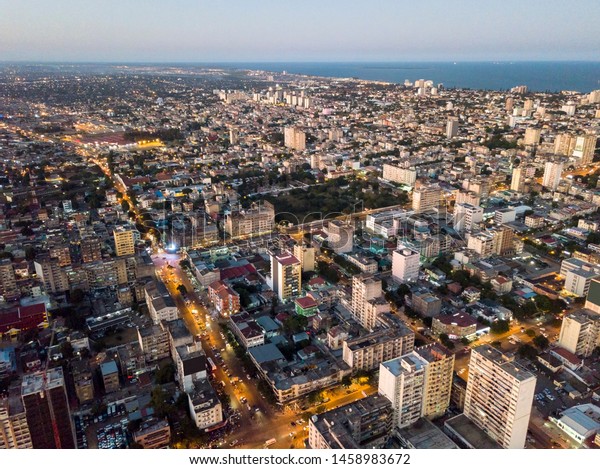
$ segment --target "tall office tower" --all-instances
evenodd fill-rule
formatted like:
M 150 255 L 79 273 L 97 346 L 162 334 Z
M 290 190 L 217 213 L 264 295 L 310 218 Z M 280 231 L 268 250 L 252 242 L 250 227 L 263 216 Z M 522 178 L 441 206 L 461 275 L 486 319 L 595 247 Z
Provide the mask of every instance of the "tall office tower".
M 415 168 L 405 168 L 388 164 L 383 164 L 383 173 L 382 175 L 383 179 L 401 184 L 413 186 L 416 182 L 417 172 Z
M 524 139 L 524 144 L 527 145 L 535 145 L 539 144 L 541 132 L 541 129 L 535 128 L 527 128 L 525 132 Z
M 592 163 L 596 145 L 597 139 L 596 135 L 584 135 L 576 137 L 574 146 L 572 156 L 579 159 L 579 165 L 586 165 Z
M 522 192 L 524 187 L 525 177 L 525 172 L 523 167 L 519 166 L 514 168 L 512 172 L 512 176 L 510 189 L 517 192 Z
M 417 213 L 421 213 L 428 210 L 439 209 L 441 196 L 441 190 L 439 186 L 435 185 L 431 185 L 427 186 L 424 186 L 413 191 L 412 209 Z
M 432 344 L 411 352 L 398 358 L 387 361 L 380 365 L 379 384 L 379 393 L 387 397 L 392 403 L 395 424 L 400 428 L 410 425 L 421 417 L 436 418 L 442 416 L 449 406 L 451 393 L 454 362 L 454 355 L 438 344 Z
M 554 152 L 556 155 L 567 156 L 572 156 L 575 145 L 576 140 L 574 136 L 570 134 L 566 133 L 562 133 L 557 135 L 554 141 Z
M 294 256 L 288 252 L 277 254 L 271 252 L 271 287 L 280 300 L 285 300 L 299 295 L 301 290 L 301 277 L 302 271 L 300 261 Z
M 338 254 L 352 252 L 353 246 L 354 226 L 350 223 L 346 223 L 339 220 L 333 220 L 328 223 L 326 230 L 328 237 L 329 246 Z
M 46 291 L 52 293 L 66 292 L 69 288 L 68 278 L 65 271 L 60 267 L 57 259 L 46 256 L 40 256 L 34 263 L 35 270 L 38 277 L 42 282 Z
M 62 368 L 55 368 L 47 371 L 25 375 L 22 383 L 21 394 L 32 441 L 33 447 L 37 449 L 52 449 L 56 448 L 67 449 L 75 448 L 74 432 L 71 422 L 70 411 Z
M 458 133 L 458 120 L 456 117 L 452 117 L 448 119 L 446 129 L 446 137 L 447 139 L 451 139 L 457 135 Z
M 9 397 L 0 398 L 0 449 L 29 449 L 33 448 L 26 416 L 20 396 L 11 395 L 9 391 Z
M 123 226 L 118 226 L 114 229 L 113 234 L 115 246 L 115 253 L 117 257 L 124 256 L 130 256 L 135 254 L 135 248 L 134 235 L 133 230 L 127 228 Z
M 371 274 L 363 273 L 364 274 L 355 275 L 352 279 L 352 293 L 351 312 L 354 318 L 365 327 L 366 322 L 372 322 L 366 320 L 369 310 L 368 302 L 383 296 L 382 281 Z
M 284 145 L 288 148 L 300 151 L 304 151 L 306 148 L 306 134 L 302 131 L 294 127 L 285 127 L 284 132 Z
M 483 208 L 479 206 L 474 206 L 466 203 L 464 204 L 457 204 L 454 209 L 454 229 L 459 232 L 472 231 L 478 229 L 483 220 Z
M 558 345 L 566 350 L 579 356 L 588 357 L 592 354 L 596 347 L 600 346 L 600 314 L 594 312 L 588 309 L 582 309 L 572 313 L 564 318 L 559 336 Z
M 520 365 L 514 361 L 514 357 L 505 355 L 500 351 L 488 345 L 483 345 L 472 349 L 469 366 L 469 372 L 463 413 L 491 438 L 505 448 L 514 449 L 524 449 L 525 442 L 531 411 L 536 382 L 536 377 Z
M 293 253 L 296 258 L 300 261 L 301 265 L 302 272 L 311 272 L 315 270 L 315 247 L 307 246 L 302 244 L 294 245 L 294 249 Z
M 420 257 L 419 253 L 401 245 L 393 252 L 392 265 L 392 276 L 395 281 L 400 283 L 413 282 L 418 281 L 418 276 L 420 264 Z
M 98 237 L 89 235 L 85 235 L 81 240 L 80 245 L 81 257 L 82 263 L 87 263 L 102 260 L 102 242 Z
M 563 166 L 563 162 L 552 162 L 550 161 L 545 163 L 545 165 L 542 185 L 551 191 L 555 191 L 560 183 Z
M 12 263 L 10 259 L 2 259 L 0 262 L 0 295 L 5 299 L 13 299 L 19 297 L 19 290 L 17 287 L 15 274 L 14 269 Z

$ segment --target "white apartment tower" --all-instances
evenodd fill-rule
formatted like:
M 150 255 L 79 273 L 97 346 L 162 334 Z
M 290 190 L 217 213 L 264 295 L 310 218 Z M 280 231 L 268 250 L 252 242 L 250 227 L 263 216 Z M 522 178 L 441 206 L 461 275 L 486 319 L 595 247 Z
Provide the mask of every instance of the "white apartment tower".
M 552 162 L 550 161 L 545 163 L 545 165 L 542 185 L 551 191 L 555 191 L 559 185 L 562 172 L 563 168 L 563 162 Z
M 418 279 L 419 268 L 420 264 L 420 257 L 419 253 L 403 246 L 399 245 L 397 250 L 394 250 L 392 262 L 392 276 L 394 280 L 401 283 L 414 282 Z
M 476 230 L 479 226 L 483 219 L 483 208 L 479 206 L 464 203 L 455 205 L 454 212 L 454 227 L 456 231 L 460 232 Z
M 500 351 L 488 345 L 483 345 L 473 349 L 471 353 L 464 408 L 464 414 L 496 442 L 507 449 L 523 449 L 525 444 L 526 436 L 529 423 L 536 383 L 536 377 L 514 361 L 514 357 L 505 355 Z

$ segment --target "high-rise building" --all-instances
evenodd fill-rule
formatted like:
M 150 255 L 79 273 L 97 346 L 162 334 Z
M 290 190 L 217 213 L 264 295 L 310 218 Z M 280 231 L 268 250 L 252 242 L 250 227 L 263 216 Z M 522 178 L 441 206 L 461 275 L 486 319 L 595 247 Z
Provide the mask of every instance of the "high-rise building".
M 270 277 L 271 287 L 280 300 L 285 300 L 299 295 L 301 291 L 301 277 L 302 273 L 301 264 L 299 260 L 289 252 L 279 253 L 271 253 L 271 275 Z
M 558 345 L 568 351 L 579 356 L 587 357 L 591 355 L 596 347 L 600 346 L 600 314 L 588 309 L 583 309 L 573 312 L 564 318 L 559 336 Z
M 590 284 L 587 295 L 586 299 L 585 308 L 590 310 L 596 313 L 600 314 L 600 279 L 593 279 Z
M 524 144 L 527 145 L 535 145 L 539 144 L 541 132 L 541 129 L 537 128 L 527 128 L 525 132 L 524 139 Z
M 57 259 L 46 256 L 40 256 L 34 263 L 35 270 L 38 277 L 42 282 L 46 291 L 52 293 L 60 293 L 69 290 L 68 278 L 65 271 L 61 268 Z
M 563 162 L 557 162 L 547 161 L 545 165 L 542 185 L 553 192 L 557 189 L 560 182 L 563 168 Z
M 363 273 L 352 277 L 352 291 L 351 312 L 353 316 L 359 323 L 364 325 L 368 322 L 366 317 L 368 308 L 367 304 L 369 300 L 372 300 L 379 297 L 382 297 L 383 293 L 381 280 L 372 274 Z
M 456 117 L 452 117 L 448 119 L 446 129 L 446 137 L 447 139 L 451 139 L 457 135 L 458 133 L 458 120 Z
M 17 287 L 15 274 L 14 269 L 12 263 L 10 259 L 2 259 L 0 262 L 0 295 L 5 299 L 13 299 L 19 297 L 19 290 Z
M 470 204 L 464 203 L 455 205 L 454 212 L 454 227 L 457 232 L 474 231 L 478 229 L 483 220 L 483 208 L 479 206 L 474 206 Z
M 135 246 L 134 235 L 133 230 L 127 228 L 123 226 L 118 226 L 114 229 L 113 234 L 115 246 L 115 252 L 116 256 L 130 256 L 135 254 Z
M 21 394 L 33 446 L 36 449 L 52 449 L 56 448 L 67 449 L 75 449 L 74 432 L 71 421 L 70 411 L 62 368 L 54 368 L 46 371 L 25 375 L 22 383 Z
M 420 254 L 417 252 L 403 246 L 399 246 L 393 253 L 392 262 L 392 276 L 394 280 L 401 283 L 414 282 L 418 280 L 419 269 L 420 265 Z
M 101 240 L 96 236 L 86 235 L 82 237 L 80 244 L 81 260 L 85 263 L 93 262 L 102 260 L 102 244 Z
M 519 166 L 514 168 L 512 172 L 511 186 L 511 190 L 518 192 L 522 192 L 524 187 L 525 177 L 524 167 Z
M 383 179 L 400 184 L 408 185 L 412 186 L 416 183 L 417 172 L 415 168 L 407 168 L 396 166 L 389 164 L 383 164 L 383 173 L 382 175 Z
M 0 449 L 29 449 L 33 448 L 31 437 L 22 401 L 20 396 L 11 395 L 9 391 L 9 397 L 0 398 Z
M 596 145 L 597 137 L 594 135 L 585 135 L 581 136 L 576 136 L 575 143 L 572 156 L 579 159 L 579 165 L 586 165 L 592 163 Z
M 570 134 L 566 133 L 562 133 L 557 135 L 554 141 L 554 152 L 556 155 L 567 156 L 572 156 L 575 145 L 576 140 L 574 136 Z
M 284 145 L 289 148 L 299 151 L 304 151 L 306 148 L 306 134 L 302 131 L 294 127 L 285 127 L 284 132 Z
M 294 247 L 293 255 L 299 260 L 301 264 L 302 272 L 311 272 L 315 270 L 315 247 L 307 246 L 303 244 L 297 244 Z
M 514 449 L 523 449 L 529 423 L 536 383 L 536 377 L 520 365 L 514 361 L 514 357 L 504 354 L 500 351 L 488 345 L 483 345 L 472 349 L 469 366 L 469 373 L 463 413 L 492 439 L 505 448 Z
M 401 357 L 380 364 L 379 383 L 379 393 L 385 396 L 391 401 L 394 412 L 394 422 L 397 427 L 401 428 L 412 424 L 422 417 L 435 418 L 442 416 L 446 411 L 450 402 L 453 375 L 454 355 L 438 344 L 431 345 L 417 349 Z
M 269 233 L 273 230 L 275 217 L 275 211 L 274 206 L 270 203 L 265 201 L 258 204 L 254 204 L 250 209 L 242 210 L 233 210 L 230 214 L 226 215 L 224 226 L 224 230 L 231 238 L 235 238 L 247 236 L 257 236 L 261 234 Z
M 475 206 L 480 206 L 481 197 L 473 191 L 462 189 L 457 192 L 456 197 L 455 204 L 462 204 L 466 203 Z
M 424 186 L 414 190 L 413 192 L 412 209 L 417 213 L 421 213 L 429 210 L 440 209 L 441 190 L 439 186 L 435 185 L 431 185 L 429 186 Z

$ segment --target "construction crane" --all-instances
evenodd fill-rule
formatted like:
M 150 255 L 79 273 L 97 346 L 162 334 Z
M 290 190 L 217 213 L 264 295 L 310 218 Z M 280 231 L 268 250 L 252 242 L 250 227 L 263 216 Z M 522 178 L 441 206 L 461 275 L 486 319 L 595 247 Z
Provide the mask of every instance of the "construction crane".
M 49 392 L 47 392 L 47 388 L 48 384 L 47 379 L 47 373 L 50 361 L 50 356 L 48 355 L 44 369 L 42 374 L 43 376 L 43 387 L 42 385 L 43 392 L 46 392 L 48 405 L 52 427 L 55 444 L 56 449 L 61 449 L 61 443 L 60 436 L 57 425 L 53 406 L 51 397 Z M 55 334 L 56 319 L 54 320 L 52 326 L 51 336 L 50 343 L 48 347 L 48 352 L 53 345 Z

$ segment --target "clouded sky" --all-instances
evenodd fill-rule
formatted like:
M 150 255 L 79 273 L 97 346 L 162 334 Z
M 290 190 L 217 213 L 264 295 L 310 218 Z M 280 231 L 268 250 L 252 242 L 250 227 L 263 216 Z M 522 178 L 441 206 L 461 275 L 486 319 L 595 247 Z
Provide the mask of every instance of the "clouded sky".
M 323 61 L 501 60 L 600 60 L 600 0 L 377 0 L 5 0 L 0 0 L 0 60 L 61 61 Z

